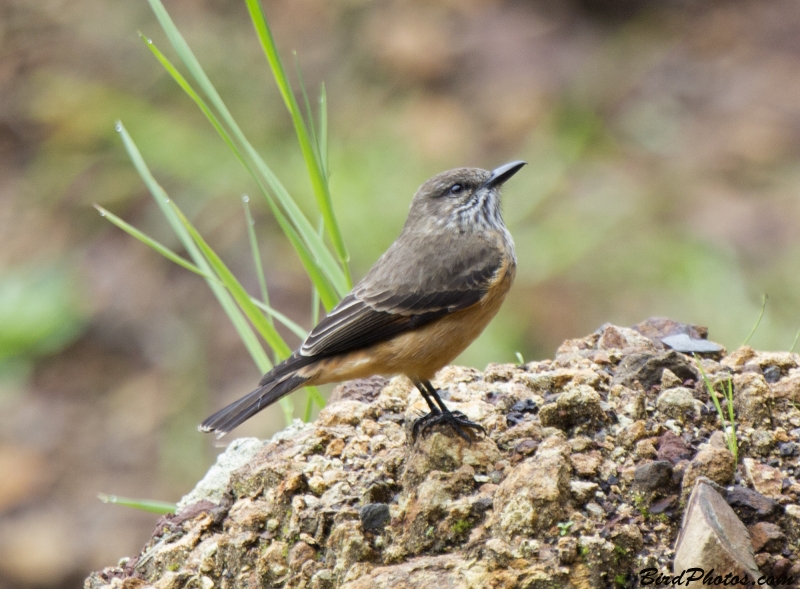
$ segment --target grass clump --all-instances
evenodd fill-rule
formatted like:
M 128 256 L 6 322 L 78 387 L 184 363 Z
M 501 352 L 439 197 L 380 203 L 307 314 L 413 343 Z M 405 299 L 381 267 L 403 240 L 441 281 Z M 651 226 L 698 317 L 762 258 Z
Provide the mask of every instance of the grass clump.
M 732 377 L 730 376 L 722 383 L 721 392 L 725 397 L 727 404 L 728 414 L 727 419 L 717 396 L 717 392 L 705 372 L 699 359 L 694 357 L 709 395 L 713 402 L 720 420 L 728 449 L 733 455 L 735 463 L 738 463 L 738 441 L 736 431 L 736 425 L 733 401 L 733 386 Z
M 320 88 L 316 121 L 298 69 L 298 74 L 305 113 L 301 108 L 287 75 L 259 0 L 245 0 L 256 34 L 293 125 L 317 208 L 312 214 L 319 222 L 312 223 L 278 177 L 256 151 L 234 118 L 164 7 L 161 0 L 147 0 L 188 76 L 184 75 L 148 37 L 140 35 L 146 46 L 164 69 L 200 110 L 253 180 L 280 228 L 293 247 L 313 286 L 312 321 L 317 321 L 320 303 L 326 310 L 331 310 L 353 285 L 348 264 L 349 258 L 333 208 L 328 180 L 327 121 L 327 101 L 324 86 Z M 292 352 L 276 328 L 275 322 L 281 323 L 302 339 L 306 334 L 302 328 L 271 307 L 248 198 L 243 196 L 244 213 L 259 290 L 259 298 L 251 296 L 153 176 L 133 139 L 120 120 L 117 130 L 135 167 L 190 259 L 179 255 L 105 209 L 97 207 L 101 215 L 126 232 L 177 264 L 203 277 L 231 322 L 261 373 L 265 373 Z M 324 397 L 313 387 L 309 387 L 303 417 L 307 421 L 311 418 L 313 405 L 324 407 Z M 285 397 L 280 402 L 287 425 L 291 424 L 294 414 L 292 402 Z

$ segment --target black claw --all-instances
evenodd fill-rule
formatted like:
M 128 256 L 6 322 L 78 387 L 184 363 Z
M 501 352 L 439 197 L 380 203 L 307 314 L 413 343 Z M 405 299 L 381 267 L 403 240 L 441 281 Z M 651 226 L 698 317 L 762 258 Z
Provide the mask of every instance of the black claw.
M 485 435 L 486 431 L 484 427 L 477 423 L 471 421 L 462 413 L 458 411 L 431 412 L 415 420 L 412 427 L 412 440 L 415 440 L 419 434 L 426 435 L 429 430 L 433 427 L 441 424 L 448 425 L 454 429 L 457 434 L 470 443 L 473 439 L 467 428 L 478 430 Z

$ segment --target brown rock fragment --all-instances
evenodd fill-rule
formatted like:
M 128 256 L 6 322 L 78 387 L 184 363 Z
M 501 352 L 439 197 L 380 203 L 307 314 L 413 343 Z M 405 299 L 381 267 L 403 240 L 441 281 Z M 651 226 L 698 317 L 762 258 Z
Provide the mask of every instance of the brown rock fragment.
M 667 430 L 659 439 L 658 444 L 658 452 L 657 456 L 659 460 L 668 460 L 674 465 L 684 459 L 688 459 L 691 455 L 691 451 L 681 439 L 671 431 Z
M 703 479 L 698 479 L 687 502 L 680 533 L 676 544 L 673 570 L 674 574 L 679 574 L 686 570 L 697 567 L 701 568 L 705 571 L 715 570 L 727 574 L 729 571 L 740 578 L 758 579 L 760 575 L 754 557 L 749 535 L 745 527 L 722 497 Z M 703 587 L 702 579 L 694 579 L 687 587 Z
M 563 518 L 569 494 L 569 465 L 568 458 L 569 448 L 563 435 L 553 435 L 542 442 L 535 456 L 520 463 L 500 485 L 494 497 L 494 513 L 490 524 L 502 538 L 509 539 L 518 534 L 532 536 L 553 525 Z
M 605 414 L 600 405 L 601 401 L 599 394 L 588 385 L 581 385 L 566 389 L 554 403 L 545 404 L 540 408 L 539 415 L 542 425 L 548 427 L 557 427 L 561 429 L 566 429 L 579 424 L 587 423 L 598 424 L 607 420 Z
M 783 476 L 779 469 L 757 462 L 751 458 L 744 458 L 743 463 L 746 475 L 755 490 L 767 497 L 778 498 L 782 495 L 782 482 Z
M 743 420 L 756 426 L 769 426 L 771 422 L 771 409 L 773 402 L 773 394 L 769 385 L 761 374 L 751 373 L 736 374 L 733 378 L 734 394 L 734 404 L 737 416 Z
M 588 478 L 595 476 L 602 462 L 602 455 L 597 451 L 591 451 L 586 453 L 576 453 L 569 456 L 570 463 L 576 474 L 581 477 Z
M 785 542 L 786 538 L 780 527 L 774 523 L 766 522 L 758 522 L 748 528 L 754 552 L 766 551 L 767 552 L 776 552 L 780 550 Z
M 700 451 L 689 464 L 684 473 L 682 485 L 683 495 L 687 496 L 691 491 L 697 480 L 701 477 L 706 477 L 720 485 L 727 485 L 733 477 L 736 466 L 732 453 L 728 449 L 710 447 Z

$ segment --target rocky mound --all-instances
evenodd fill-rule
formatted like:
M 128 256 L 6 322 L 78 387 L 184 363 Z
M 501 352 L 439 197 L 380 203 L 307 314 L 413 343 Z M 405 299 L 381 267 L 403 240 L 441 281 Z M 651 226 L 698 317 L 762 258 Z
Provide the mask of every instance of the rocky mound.
M 85 588 L 279 587 L 324 589 L 447 588 L 629 587 L 681 573 L 673 565 L 710 567 L 721 576 L 741 570 L 763 575 L 775 586 L 800 575 L 800 485 L 796 479 L 800 449 L 800 354 L 758 352 L 744 346 L 730 354 L 705 339 L 704 329 L 663 320 L 650 320 L 631 329 L 607 325 L 586 338 L 564 342 L 553 359 L 516 366 L 491 364 L 484 372 L 451 366 L 441 372 L 436 382 L 448 404 L 484 426 L 488 434 L 468 443 L 447 429 L 437 429 L 412 444 L 408 423 L 428 410 L 417 390 L 404 378 L 376 378 L 340 385 L 316 422 L 291 428 L 268 442 L 236 440 L 192 495 L 185 497 L 178 514 L 163 518 L 140 555 L 89 576 Z M 727 417 L 726 382 L 732 385 L 735 427 L 724 431 L 697 358 Z M 739 456 L 729 449 L 734 428 Z

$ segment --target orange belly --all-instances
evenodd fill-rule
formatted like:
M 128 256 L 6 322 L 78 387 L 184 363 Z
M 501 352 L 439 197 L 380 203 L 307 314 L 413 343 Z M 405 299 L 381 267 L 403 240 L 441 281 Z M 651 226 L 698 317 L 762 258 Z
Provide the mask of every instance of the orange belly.
M 511 261 L 499 271 L 493 284 L 481 301 L 470 307 L 453 313 L 416 329 L 358 351 L 324 359 L 300 371 L 310 377 L 309 385 L 337 382 L 379 374 L 384 375 L 404 374 L 413 379 L 430 380 L 437 371 L 451 362 L 474 341 L 498 311 L 513 281 L 515 268 Z

